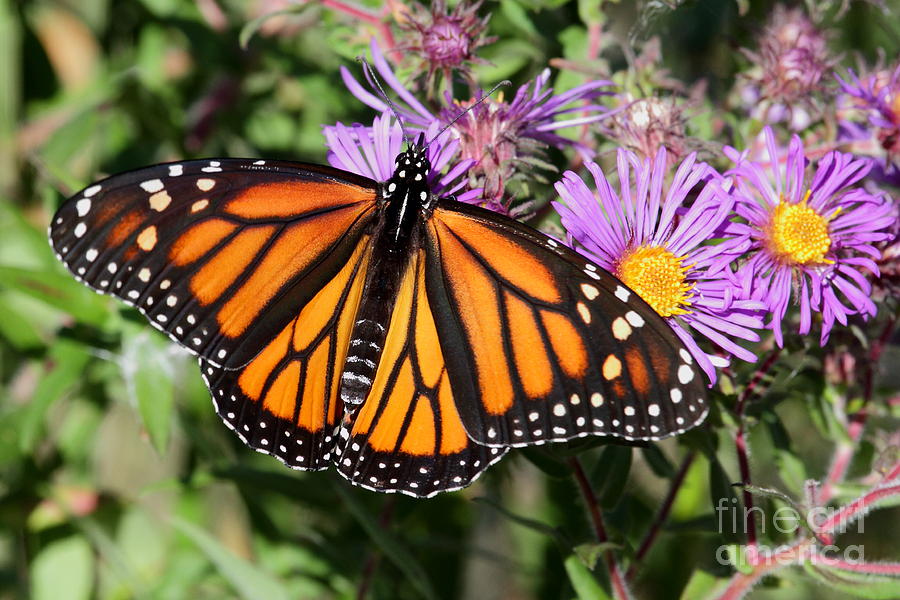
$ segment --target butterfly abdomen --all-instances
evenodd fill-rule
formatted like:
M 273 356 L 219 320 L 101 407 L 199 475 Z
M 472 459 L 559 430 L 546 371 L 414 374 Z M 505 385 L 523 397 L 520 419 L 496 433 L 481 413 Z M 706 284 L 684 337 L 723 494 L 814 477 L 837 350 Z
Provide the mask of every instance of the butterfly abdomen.
M 371 387 L 382 349 L 387 328 L 377 320 L 362 317 L 355 322 L 347 358 L 342 376 L 340 392 L 342 402 L 350 406 L 358 406 L 364 401 Z

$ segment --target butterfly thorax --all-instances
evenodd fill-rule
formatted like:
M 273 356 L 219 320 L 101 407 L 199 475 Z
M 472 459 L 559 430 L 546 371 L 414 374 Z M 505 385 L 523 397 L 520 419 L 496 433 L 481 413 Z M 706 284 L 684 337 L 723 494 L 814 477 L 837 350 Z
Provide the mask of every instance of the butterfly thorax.
M 420 226 L 423 221 L 423 212 L 431 208 L 433 196 L 427 181 L 430 164 L 421 145 L 415 144 L 397 157 L 394 175 L 387 181 L 379 185 L 379 213 L 372 227 L 373 245 L 371 265 L 366 275 L 365 289 L 352 332 L 347 358 L 341 381 L 340 396 L 347 410 L 353 412 L 366 399 L 373 382 L 403 275 L 420 244 Z
M 421 211 L 430 205 L 433 196 L 428 183 L 428 176 L 431 166 L 425 154 L 425 149 L 417 144 L 397 156 L 394 173 L 388 181 L 380 185 L 379 195 L 385 207 L 386 231 L 389 237 L 394 241 L 397 248 L 407 247 L 410 235 L 419 220 Z

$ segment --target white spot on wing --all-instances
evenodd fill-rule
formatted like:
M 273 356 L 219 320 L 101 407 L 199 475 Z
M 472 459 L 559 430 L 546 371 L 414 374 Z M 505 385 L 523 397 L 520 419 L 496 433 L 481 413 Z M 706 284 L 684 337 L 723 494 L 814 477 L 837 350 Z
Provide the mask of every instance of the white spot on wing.
M 91 205 L 91 200 L 84 198 L 76 202 L 76 210 L 79 217 L 84 217 L 90 211 Z
M 625 314 L 625 317 L 629 324 L 636 328 L 642 327 L 645 323 L 644 319 L 638 314 L 634 311 L 630 311 Z
M 140 183 L 140 187 L 149 193 L 153 193 L 161 191 L 164 187 L 163 182 L 159 179 L 152 179 Z
M 93 185 L 84 190 L 83 194 L 85 198 L 89 198 L 93 196 L 101 190 L 101 185 Z

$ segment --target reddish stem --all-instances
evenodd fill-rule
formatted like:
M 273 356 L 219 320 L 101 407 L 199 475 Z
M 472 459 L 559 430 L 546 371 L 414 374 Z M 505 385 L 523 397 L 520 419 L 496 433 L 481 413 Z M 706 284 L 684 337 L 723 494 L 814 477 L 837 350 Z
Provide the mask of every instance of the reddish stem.
M 626 573 L 627 580 L 632 580 L 635 575 L 640 562 L 655 542 L 663 526 L 667 520 L 677 494 L 680 490 L 689 469 L 696 457 L 696 451 L 690 451 L 684 458 L 678 471 L 671 482 L 666 496 L 653 522 L 644 537 L 635 555 L 635 560 Z
M 608 541 L 597 499 L 578 458 L 573 456 L 568 461 L 572 469 L 581 494 L 590 516 L 596 538 L 599 543 L 604 543 Z M 614 598 L 625 600 L 632 597 L 622 572 L 612 552 L 608 550 L 603 555 L 607 567 Z
M 876 487 L 852 502 L 844 506 L 819 525 L 818 529 L 823 532 L 831 534 L 841 531 L 843 527 L 870 509 L 872 505 L 885 498 L 893 496 L 900 496 L 900 484 Z
M 343 13 L 374 26 L 377 29 L 384 44 L 383 50 L 393 56 L 394 60 L 398 60 L 402 59 L 402 55 L 395 50 L 396 44 L 391 30 L 388 24 L 384 20 L 384 15 L 376 13 L 364 7 L 353 3 L 340 0 L 320 0 L 322 5 L 332 9 Z
M 879 575 L 900 576 L 900 563 L 885 563 L 851 562 L 824 556 L 818 553 L 814 558 L 815 564 L 827 566 L 860 573 L 875 575 Z
M 339 0 L 320 0 L 321 4 L 327 7 L 349 15 L 365 22 L 376 25 L 381 23 L 381 16 L 364 7 L 352 3 Z
M 735 443 L 742 485 L 745 487 L 742 493 L 745 517 L 745 532 L 747 536 L 748 559 L 751 564 L 755 564 L 757 560 L 757 547 L 756 528 L 753 513 L 753 495 L 746 487 L 752 484 L 751 479 L 747 444 L 745 438 L 745 431 L 744 414 L 747 402 L 756 388 L 771 368 L 781 353 L 781 348 L 775 348 L 755 373 L 737 400 L 735 410 L 739 425 L 735 438 Z
M 380 560 L 380 553 L 372 551 L 369 555 L 364 566 L 356 596 L 357 600 L 364 600 L 367 594 Z M 386 499 L 379 517 L 379 525 L 382 529 L 386 529 L 390 524 L 396 504 L 396 497 L 392 496 Z
M 763 576 L 782 567 L 798 562 L 803 557 L 804 549 L 812 543 L 807 540 L 788 547 L 777 553 L 761 558 L 754 566 L 753 570 L 749 573 L 736 573 L 731 579 L 725 590 L 718 596 L 717 600 L 740 600 L 753 586 Z
M 827 475 L 820 493 L 820 503 L 826 503 L 833 497 L 835 486 L 843 481 L 856 450 L 856 446 L 862 436 L 868 415 L 867 408 L 872 396 L 874 383 L 874 370 L 879 361 L 885 347 L 896 326 L 896 316 L 891 316 L 881 334 L 873 343 L 868 354 L 863 381 L 863 392 L 862 405 L 859 410 L 848 417 L 847 431 L 850 442 L 839 443 L 836 449 Z

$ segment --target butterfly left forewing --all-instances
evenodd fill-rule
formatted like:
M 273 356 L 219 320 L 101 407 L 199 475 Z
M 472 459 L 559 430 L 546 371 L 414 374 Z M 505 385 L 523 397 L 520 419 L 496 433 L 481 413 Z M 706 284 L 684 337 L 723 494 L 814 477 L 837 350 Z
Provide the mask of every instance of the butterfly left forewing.
M 286 162 L 222 159 L 157 165 L 108 178 L 83 190 L 61 206 L 50 226 L 50 240 L 58 256 L 77 278 L 101 293 L 116 295 L 145 314 L 149 321 L 192 352 L 215 364 L 234 369 L 248 362 L 345 263 L 374 212 L 375 184 L 369 180 L 325 167 Z
M 527 227 L 483 209 L 442 201 L 434 211 L 428 227 L 428 289 L 457 406 L 468 434 L 478 442 L 494 446 L 516 446 L 552 441 L 562 441 L 589 434 L 608 435 L 629 440 L 652 440 L 679 433 L 701 422 L 707 413 L 706 389 L 700 370 L 670 327 L 643 301 L 619 281 L 559 243 Z
M 211 393 L 219 417 L 250 447 L 275 456 L 292 468 L 306 470 L 327 469 L 334 455 L 338 427 L 344 413 L 339 394 L 340 376 L 347 356 L 353 324 L 359 306 L 372 253 L 370 238 L 364 235 L 344 266 L 248 364 L 237 370 L 226 370 L 201 359 L 201 371 Z
M 404 273 L 377 369 L 367 398 L 354 414 L 344 422 L 337 461 L 338 471 L 354 484 L 383 492 L 399 492 L 418 497 L 426 497 L 467 486 L 486 468 L 505 454 L 506 448 L 490 448 L 474 443 L 468 436 L 457 411 L 424 281 L 424 254 L 415 254 Z

